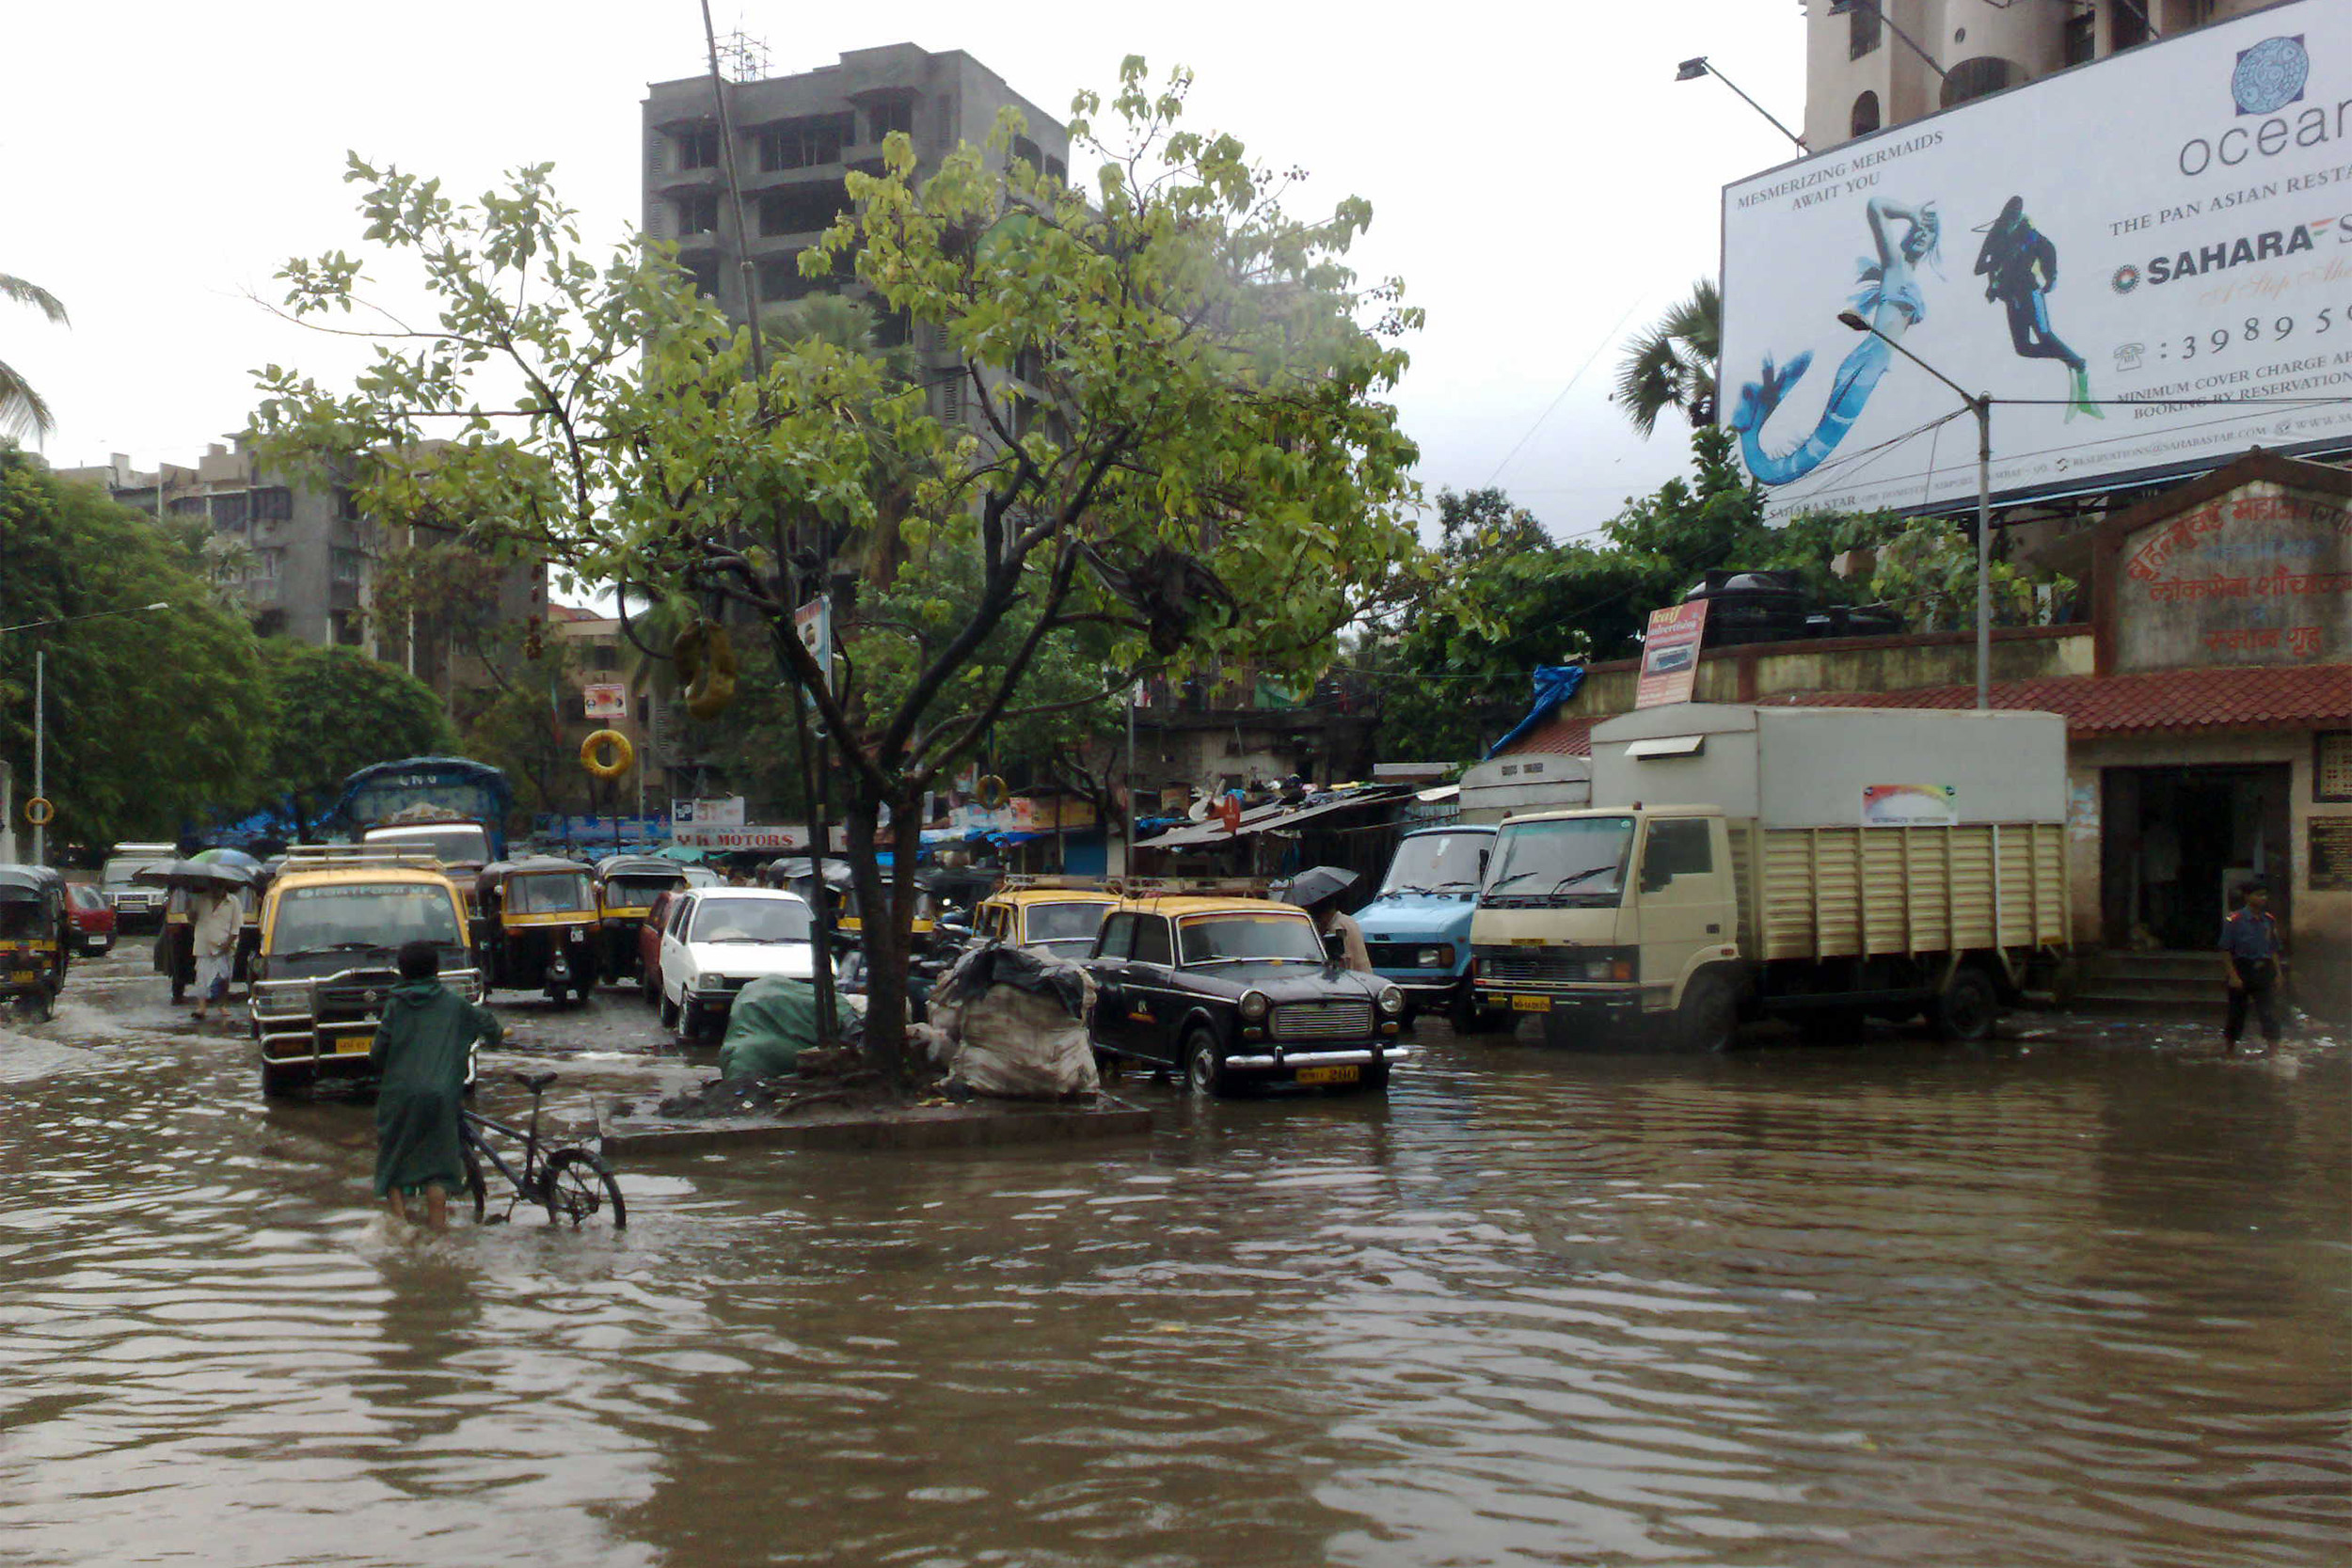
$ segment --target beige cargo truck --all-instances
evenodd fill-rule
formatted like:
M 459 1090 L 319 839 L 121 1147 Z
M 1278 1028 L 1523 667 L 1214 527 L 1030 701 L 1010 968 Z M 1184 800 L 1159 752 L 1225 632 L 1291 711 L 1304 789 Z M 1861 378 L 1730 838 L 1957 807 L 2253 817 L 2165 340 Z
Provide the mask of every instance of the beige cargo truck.
M 1592 731 L 1592 807 L 1512 816 L 1501 826 L 1472 923 L 1473 990 L 1480 1006 L 1546 1018 L 1548 1038 L 1571 1043 L 1724 1049 L 1742 1020 L 1786 1016 L 1818 1037 L 1851 1034 L 1865 1018 L 1925 1019 L 1942 1037 L 1972 1041 L 1991 1035 L 2002 1008 L 2055 974 L 2068 951 L 2064 721 L 2039 713 L 1687 705 L 1645 709 L 1600 723 Z

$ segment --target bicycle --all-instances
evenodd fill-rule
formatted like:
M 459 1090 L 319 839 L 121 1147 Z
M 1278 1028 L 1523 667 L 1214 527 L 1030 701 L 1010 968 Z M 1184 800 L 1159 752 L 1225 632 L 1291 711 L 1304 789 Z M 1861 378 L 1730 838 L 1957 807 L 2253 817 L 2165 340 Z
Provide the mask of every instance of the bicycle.
M 559 1075 L 550 1072 L 536 1075 L 510 1074 L 514 1081 L 532 1095 L 529 1126 L 523 1130 L 469 1110 L 461 1113 L 461 1143 L 466 1180 L 477 1225 L 511 1220 L 516 1205 L 526 1202 L 546 1208 L 550 1226 L 568 1218 L 574 1229 L 605 1212 L 616 1230 L 627 1227 L 627 1209 L 613 1174 L 600 1156 L 586 1148 L 571 1145 L 545 1152 L 539 1132 L 541 1097 Z M 485 1219 L 488 1197 L 485 1161 L 512 1187 L 505 1213 Z M 522 1167 L 518 1174 L 488 1138 L 493 1132 L 522 1146 Z

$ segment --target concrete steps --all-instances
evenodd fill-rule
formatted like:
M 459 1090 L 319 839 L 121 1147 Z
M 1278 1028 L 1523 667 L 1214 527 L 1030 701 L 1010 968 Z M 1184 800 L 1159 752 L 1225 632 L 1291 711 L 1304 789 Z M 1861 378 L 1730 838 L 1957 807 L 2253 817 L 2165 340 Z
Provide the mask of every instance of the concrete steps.
M 2105 952 L 2085 958 L 2080 982 L 2069 1004 L 2080 1011 L 2166 1018 L 2217 1016 L 2225 1004 L 2226 970 L 2219 953 L 2162 951 L 2158 952 Z

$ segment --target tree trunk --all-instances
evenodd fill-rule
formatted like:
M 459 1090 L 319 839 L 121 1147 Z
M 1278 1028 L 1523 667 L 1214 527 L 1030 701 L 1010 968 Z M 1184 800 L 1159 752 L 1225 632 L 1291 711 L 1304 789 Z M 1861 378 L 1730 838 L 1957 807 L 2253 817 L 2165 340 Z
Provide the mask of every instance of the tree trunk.
M 896 1083 L 902 1079 L 905 1056 L 909 949 L 898 910 L 889 902 L 888 891 L 876 858 L 881 802 L 862 777 L 852 775 L 850 799 L 846 806 L 844 822 L 850 873 L 860 911 L 867 997 L 863 1047 L 868 1064 Z M 821 882 L 821 861 L 812 862 L 818 869 Z

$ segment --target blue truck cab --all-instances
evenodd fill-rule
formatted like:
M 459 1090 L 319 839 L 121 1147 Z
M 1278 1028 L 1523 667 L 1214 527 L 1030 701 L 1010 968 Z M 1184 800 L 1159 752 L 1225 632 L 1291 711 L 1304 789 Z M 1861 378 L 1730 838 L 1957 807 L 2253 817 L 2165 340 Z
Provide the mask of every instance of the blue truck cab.
M 1487 1022 L 1471 1000 L 1470 932 L 1479 891 L 1497 831 L 1492 825 L 1448 825 L 1409 832 L 1399 844 L 1375 899 L 1356 912 L 1375 972 L 1404 989 L 1415 1013 L 1443 1013 L 1457 1029 L 1475 1030 Z

